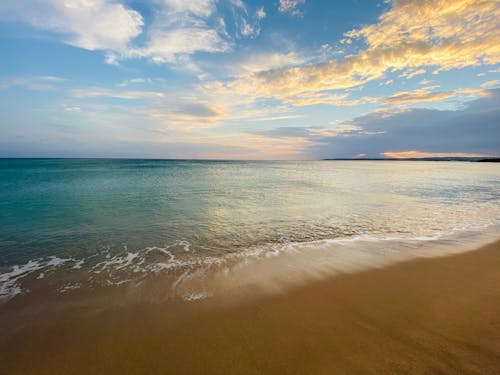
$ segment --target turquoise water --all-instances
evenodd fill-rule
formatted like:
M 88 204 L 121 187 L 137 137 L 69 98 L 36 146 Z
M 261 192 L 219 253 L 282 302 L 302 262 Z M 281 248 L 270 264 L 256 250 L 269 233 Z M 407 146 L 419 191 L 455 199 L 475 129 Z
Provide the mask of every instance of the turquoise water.
M 53 159 L 2 159 L 0 163 L 0 298 L 23 292 L 23 280 L 36 279 L 42 281 L 59 270 L 80 275 L 76 285 L 81 286 L 91 273 L 93 282 L 114 283 L 129 282 L 150 273 L 166 272 L 187 267 L 191 270 L 206 264 L 221 264 L 228 258 L 258 253 L 267 255 L 277 253 L 291 244 L 307 244 L 320 240 L 373 239 L 428 240 L 472 230 L 481 230 L 498 224 L 500 219 L 500 167 L 494 164 L 458 162 L 366 161 L 256 162 L 204 161 Z

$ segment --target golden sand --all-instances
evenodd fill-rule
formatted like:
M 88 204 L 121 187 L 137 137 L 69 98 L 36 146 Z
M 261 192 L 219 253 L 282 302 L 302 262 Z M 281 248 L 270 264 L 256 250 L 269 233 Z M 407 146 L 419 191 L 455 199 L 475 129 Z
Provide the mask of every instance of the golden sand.
M 0 374 L 7 374 L 322 374 L 500 374 L 500 241 L 475 251 L 441 258 L 415 260 L 380 269 L 339 276 L 280 295 L 255 298 L 235 304 L 228 304 L 216 299 L 188 304 L 166 303 L 116 306 L 104 308 L 85 300 L 64 304 L 40 301 L 29 305 L 15 303 L 0 309 Z

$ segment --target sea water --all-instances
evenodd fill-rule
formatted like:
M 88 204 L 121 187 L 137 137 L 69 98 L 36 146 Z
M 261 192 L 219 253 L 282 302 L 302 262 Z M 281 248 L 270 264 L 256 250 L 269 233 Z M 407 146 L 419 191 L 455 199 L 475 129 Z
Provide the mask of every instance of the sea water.
M 409 161 L 268 161 L 105 160 L 101 159 L 0 159 L 0 300 L 6 301 L 17 295 L 36 293 L 35 284 L 66 294 L 81 288 L 109 288 L 126 285 L 132 287 L 151 285 L 152 278 L 162 277 L 163 282 L 154 288 L 165 292 L 156 295 L 192 300 L 211 296 L 215 290 L 256 285 L 271 289 L 340 272 L 347 272 L 420 256 L 436 256 L 469 248 L 500 235 L 500 167 L 494 163 Z

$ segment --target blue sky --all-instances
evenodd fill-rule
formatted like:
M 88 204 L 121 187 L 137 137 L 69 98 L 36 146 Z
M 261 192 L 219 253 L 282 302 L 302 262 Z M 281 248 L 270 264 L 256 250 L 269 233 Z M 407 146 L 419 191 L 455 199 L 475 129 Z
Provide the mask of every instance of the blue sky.
M 0 157 L 126 157 L 240 159 L 310 159 L 336 157 L 472 156 L 500 154 L 500 4 L 494 0 L 342 0 L 336 1 L 302 0 L 249 1 L 237 0 L 147 0 L 143 1 L 109 0 L 22 0 L 0 3 L 0 46 L 3 54 L 0 69 Z

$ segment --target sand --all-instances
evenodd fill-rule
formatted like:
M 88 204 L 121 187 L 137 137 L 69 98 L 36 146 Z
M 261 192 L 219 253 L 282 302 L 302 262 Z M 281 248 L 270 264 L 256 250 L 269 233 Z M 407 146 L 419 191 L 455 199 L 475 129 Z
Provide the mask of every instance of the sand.
M 218 299 L 192 303 L 126 304 L 106 308 L 87 299 L 58 303 L 50 300 L 28 304 L 12 303 L 0 308 L 0 373 L 7 374 L 304 374 L 500 374 L 500 241 L 475 251 L 447 257 L 415 260 L 379 269 L 339 276 L 279 295 L 252 298 L 233 303 Z

